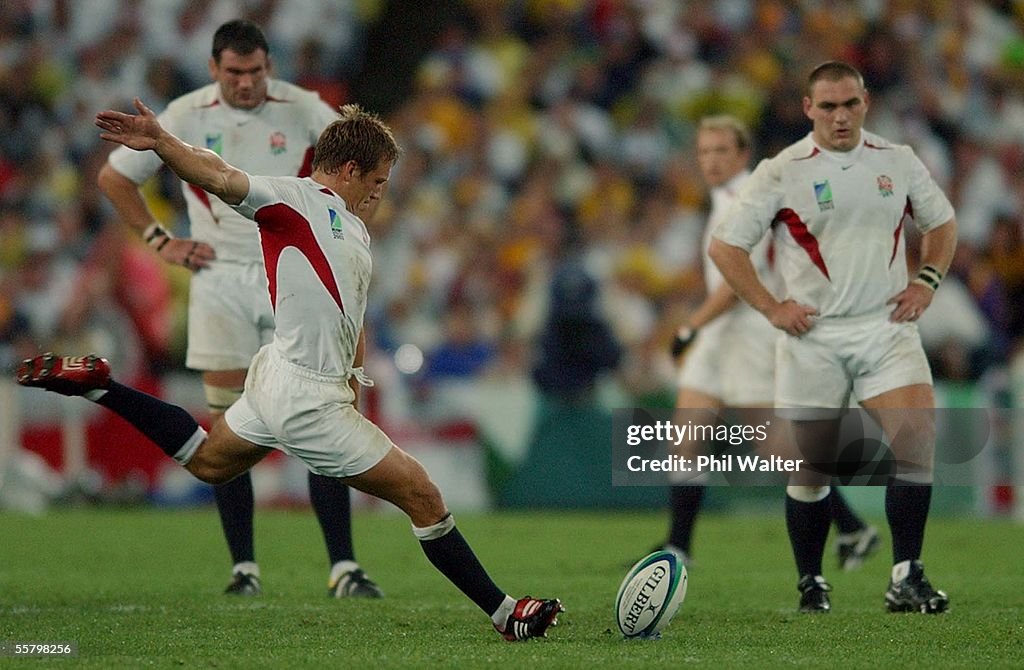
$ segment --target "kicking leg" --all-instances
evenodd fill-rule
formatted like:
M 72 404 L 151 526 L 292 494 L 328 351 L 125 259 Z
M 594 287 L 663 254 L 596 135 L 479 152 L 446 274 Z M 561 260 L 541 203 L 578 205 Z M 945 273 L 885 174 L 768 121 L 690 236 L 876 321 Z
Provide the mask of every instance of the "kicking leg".
M 422 549 L 430 562 L 481 609 L 490 616 L 495 627 L 507 640 L 514 640 L 544 636 L 548 627 L 554 623 L 562 607 L 558 599 L 540 600 L 527 596 L 516 601 L 501 590 L 493 581 L 459 531 L 436 486 L 420 463 L 397 447 L 392 447 L 381 461 L 364 473 L 345 479 L 346 483 L 360 490 L 395 504 L 409 516 Z
M 222 419 L 215 422 L 209 434 L 182 408 L 135 389 L 122 385 L 111 379 L 109 365 L 106 360 L 95 356 L 59 357 L 52 354 L 44 354 L 25 361 L 16 372 L 18 384 L 41 388 L 66 395 L 80 395 L 105 407 L 128 421 L 165 453 L 202 481 L 213 484 L 227 482 L 249 469 L 267 455 L 271 449 L 256 445 L 235 435 Z

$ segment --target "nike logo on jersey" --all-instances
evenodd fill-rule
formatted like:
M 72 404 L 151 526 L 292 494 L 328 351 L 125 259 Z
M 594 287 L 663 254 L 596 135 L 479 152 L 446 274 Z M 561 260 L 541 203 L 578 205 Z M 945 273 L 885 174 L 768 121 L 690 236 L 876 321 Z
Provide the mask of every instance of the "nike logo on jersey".
M 852 165 L 847 165 L 845 166 L 841 166 L 841 170 L 844 171 L 845 171 L 854 166 Z

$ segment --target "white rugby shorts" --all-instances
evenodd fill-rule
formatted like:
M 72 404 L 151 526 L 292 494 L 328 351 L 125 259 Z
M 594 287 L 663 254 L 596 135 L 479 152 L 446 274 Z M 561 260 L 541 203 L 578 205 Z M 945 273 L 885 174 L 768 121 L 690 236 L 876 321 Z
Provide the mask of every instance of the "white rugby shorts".
M 794 409 L 837 409 L 836 415 L 849 405 L 851 392 L 858 402 L 901 387 L 919 384 L 932 384 L 932 375 L 915 323 L 891 323 L 887 311 L 859 317 L 819 319 L 807 333 L 800 337 L 784 335 L 778 339 L 775 401 L 777 408 Z M 793 418 L 800 418 L 800 413 L 786 413 Z M 809 418 L 827 418 L 821 413 Z
M 753 310 L 742 309 L 724 314 L 700 330 L 695 341 L 685 356 L 678 380 L 679 387 L 691 389 L 719 399 L 726 405 L 736 407 L 769 405 L 773 402 L 774 384 L 775 343 L 779 332 L 762 316 Z
M 188 310 L 188 341 L 186 361 L 187 368 L 204 371 L 246 369 L 257 351 L 272 340 L 274 328 L 274 317 L 269 297 L 266 274 L 262 263 L 239 263 L 216 261 L 209 267 L 194 274 L 191 280 Z
M 355 395 L 344 377 L 322 374 L 285 360 L 271 344 L 260 349 L 249 368 L 243 395 L 225 413 L 226 424 L 238 436 L 260 446 L 275 448 L 301 459 L 313 473 L 336 477 L 349 477 L 365 472 L 381 461 L 394 444 L 376 425 L 358 412 L 352 404 Z

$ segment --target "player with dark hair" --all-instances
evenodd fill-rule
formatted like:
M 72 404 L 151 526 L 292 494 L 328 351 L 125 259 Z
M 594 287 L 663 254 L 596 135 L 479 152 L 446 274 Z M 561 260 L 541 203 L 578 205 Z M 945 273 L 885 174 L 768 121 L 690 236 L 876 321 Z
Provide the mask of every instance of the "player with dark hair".
M 277 448 L 302 459 L 312 471 L 341 479 L 360 490 L 395 504 L 409 516 L 416 536 L 429 561 L 490 617 L 496 630 L 508 641 L 544 636 L 562 609 L 559 599 L 511 598 L 496 586 L 456 527 L 438 489 L 420 463 L 396 446 L 353 406 L 354 383 L 368 383 L 360 365 L 365 338 L 362 327 L 371 270 L 370 235 L 350 204 L 381 197 L 400 150 L 388 125 L 354 105 L 346 105 L 318 139 L 310 178 L 253 176 L 233 167 L 212 151 L 190 146 L 162 128 L 154 113 L 136 98 L 137 116 L 109 110 L 96 115 L 102 138 L 140 151 L 153 150 L 180 178 L 215 196 L 257 225 L 276 323 L 272 342 L 261 347 L 251 363 L 242 397 L 214 424 L 209 435 L 183 409 L 112 381 L 105 359 L 43 355 L 26 361 L 18 371 L 18 383 L 88 398 L 124 417 L 171 457 L 199 479 L 218 484 L 232 480 Z
M 870 100 L 860 73 L 850 65 L 835 61 L 818 66 L 810 75 L 802 109 L 814 125 L 809 135 L 759 165 L 739 195 L 736 205 L 714 231 L 709 254 L 735 292 L 784 333 L 777 346 L 775 403 L 791 418 L 796 441 L 809 463 L 820 464 L 794 474 L 787 489 L 786 521 L 798 571 L 801 612 L 828 612 L 830 587 L 822 575 L 822 555 L 829 528 L 829 458 L 834 464 L 839 419 L 852 396 L 883 429 L 898 466 L 886 489 L 885 509 L 893 540 L 893 565 L 885 601 L 889 611 L 945 612 L 948 596 L 930 585 L 920 559 L 930 503 L 935 442 L 934 399 L 931 374 L 915 322 L 927 308 L 951 262 L 956 245 L 956 221 L 951 204 L 910 147 L 894 144 L 862 128 Z M 788 297 L 779 301 L 759 279 L 749 254 L 770 229 Z M 921 267 L 909 282 L 903 226 L 909 215 L 921 234 Z
M 680 369 L 676 423 L 717 424 L 722 408 L 771 408 L 774 391 L 775 346 L 778 331 L 760 314 L 739 300 L 709 259 L 704 258 L 706 297 L 675 335 L 671 352 L 676 359 L 686 354 Z M 726 214 L 750 174 L 747 168 L 751 155 L 751 133 L 744 123 L 732 115 L 705 116 L 697 126 L 696 151 L 698 164 L 705 181 L 711 190 L 711 208 L 705 230 L 703 245 L 705 255 L 711 240 L 711 231 Z M 660 548 L 676 553 L 686 563 L 690 561 L 693 529 L 704 498 L 708 472 L 671 472 L 669 538 Z M 878 531 L 859 518 L 836 488 L 830 496 L 830 509 L 840 535 L 837 545 L 840 566 L 847 570 L 856 569 L 878 545 Z M 782 283 L 769 256 L 770 239 L 766 236 L 750 253 L 760 279 L 779 295 Z M 696 436 L 678 446 L 679 455 L 693 458 L 708 447 Z M 753 416 L 747 423 L 759 423 Z
M 187 366 L 201 371 L 208 410 L 216 418 L 241 396 L 246 370 L 255 352 L 273 336 L 274 314 L 267 297 L 266 279 L 258 238 L 249 221 L 197 186 L 182 183 L 193 239 L 176 238 L 155 220 L 138 188 L 163 165 L 156 154 L 120 148 L 112 153 L 99 174 L 99 184 L 122 218 L 166 261 L 192 269 L 189 299 Z M 274 176 L 309 176 L 314 145 L 321 131 L 338 115 L 313 92 L 272 78 L 269 47 L 261 29 L 250 21 L 234 20 L 221 25 L 214 35 L 209 70 L 213 83 L 173 100 L 159 118 L 164 126 L 187 142 L 208 148 L 245 171 Z M 330 561 L 328 595 L 336 596 L 382 597 L 382 592 L 355 561 L 351 530 L 350 489 L 337 479 L 310 472 L 308 478 L 311 502 L 322 529 Z M 252 596 L 263 591 L 254 546 L 254 496 L 251 476 L 247 471 L 231 481 L 214 488 L 215 498 L 233 563 L 232 578 L 225 593 Z M 373 211 L 359 211 L 366 221 Z

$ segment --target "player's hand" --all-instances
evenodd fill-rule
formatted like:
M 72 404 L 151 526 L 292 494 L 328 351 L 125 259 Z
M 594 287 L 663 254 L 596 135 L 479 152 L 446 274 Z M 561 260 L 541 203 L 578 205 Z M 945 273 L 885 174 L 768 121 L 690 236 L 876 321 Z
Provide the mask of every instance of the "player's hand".
M 934 294 L 933 290 L 916 282 L 911 282 L 905 289 L 886 302 L 895 306 L 890 314 L 889 320 L 895 323 L 916 321 L 930 305 Z
M 673 336 L 670 346 L 670 353 L 673 359 L 677 361 L 695 340 L 697 333 L 697 329 L 691 328 L 687 326 L 681 326 Z
M 185 267 L 193 272 L 208 267 L 211 261 L 215 260 L 216 254 L 213 248 L 205 243 L 185 238 L 171 238 L 157 253 L 166 262 Z
M 145 106 L 137 96 L 134 100 L 134 105 L 139 114 L 129 114 L 113 110 L 104 111 L 97 114 L 95 120 L 95 125 L 104 131 L 99 135 L 102 139 L 120 144 L 139 151 L 154 149 L 163 130 L 152 110 Z
M 772 325 L 790 335 L 799 337 L 809 331 L 814 326 L 813 317 L 819 313 L 815 308 L 798 303 L 792 300 L 785 300 L 777 305 L 767 316 Z

